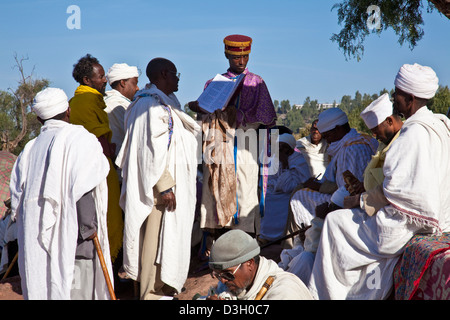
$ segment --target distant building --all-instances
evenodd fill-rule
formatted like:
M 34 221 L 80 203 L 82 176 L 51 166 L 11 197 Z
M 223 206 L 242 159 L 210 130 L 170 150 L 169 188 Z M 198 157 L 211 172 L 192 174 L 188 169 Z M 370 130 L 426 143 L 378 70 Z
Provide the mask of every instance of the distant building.
M 339 107 L 339 103 L 321 103 L 317 104 L 317 106 L 318 111 L 321 108 L 326 109 L 335 107 Z M 294 104 L 293 107 L 293 109 L 302 109 L 303 105 L 304 104 Z

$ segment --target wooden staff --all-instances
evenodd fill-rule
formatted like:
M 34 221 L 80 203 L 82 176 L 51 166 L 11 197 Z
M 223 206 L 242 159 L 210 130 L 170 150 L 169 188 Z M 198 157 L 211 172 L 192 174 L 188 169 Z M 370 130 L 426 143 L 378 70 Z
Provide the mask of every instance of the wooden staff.
M 18 252 L 17 252 L 14 257 L 8 268 L 3 277 L 2 280 L 6 279 L 9 274 L 11 271 L 18 258 Z
M 272 245 L 275 244 L 299 234 L 301 231 L 302 230 L 298 230 L 290 234 L 277 239 L 267 243 L 260 246 L 261 248 L 262 249 Z
M 93 238 L 94 245 L 97 251 L 97 252 L 100 262 L 105 279 L 107 284 L 108 290 L 110 294 L 112 300 L 116 300 L 116 298 L 112 284 L 109 275 L 106 265 L 102 250 L 97 235 Z
M 255 300 L 261 300 L 264 296 L 269 288 L 272 284 L 274 280 L 274 278 L 273 276 L 269 276 L 265 282 L 263 286 L 256 296 Z

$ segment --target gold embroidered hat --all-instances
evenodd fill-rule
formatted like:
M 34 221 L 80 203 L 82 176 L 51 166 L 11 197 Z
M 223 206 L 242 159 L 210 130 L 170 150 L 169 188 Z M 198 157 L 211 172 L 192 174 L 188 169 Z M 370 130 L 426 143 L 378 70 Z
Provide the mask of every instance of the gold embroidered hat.
M 251 51 L 252 38 L 249 37 L 244 35 L 240 35 L 234 34 L 236 35 L 230 35 L 224 38 L 223 43 L 224 41 L 225 47 L 225 53 L 227 53 L 233 55 L 248 55 Z

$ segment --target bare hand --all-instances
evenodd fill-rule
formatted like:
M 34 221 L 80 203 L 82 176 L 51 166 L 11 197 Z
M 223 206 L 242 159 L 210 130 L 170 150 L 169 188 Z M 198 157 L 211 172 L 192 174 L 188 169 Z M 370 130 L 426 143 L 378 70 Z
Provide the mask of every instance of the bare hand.
M 310 227 L 311 229 L 311 225 L 306 226 L 305 227 L 303 223 L 302 223 L 299 234 L 299 238 L 302 244 L 303 242 L 304 244 L 304 242 L 306 238 L 305 233 Z
M 360 203 L 360 194 L 356 194 L 358 195 L 353 195 L 345 197 L 344 200 L 344 207 L 345 209 L 349 209 L 357 207 L 359 207 Z
M 200 107 L 198 101 L 192 101 L 188 103 L 188 107 L 193 111 L 199 113 L 204 113 L 202 109 Z
M 176 208 L 176 199 L 174 194 L 173 191 L 170 191 L 170 192 L 163 194 L 162 197 L 163 203 L 166 207 L 168 211 L 174 211 Z
M 304 188 L 308 188 L 317 191 L 319 191 L 321 184 L 314 178 L 309 178 L 308 180 L 304 182 L 303 186 Z
M 321 204 L 317 206 L 316 205 L 315 214 L 316 212 L 316 217 L 323 219 L 325 219 L 326 215 L 330 212 L 331 212 L 328 202 L 325 202 Z
M 363 182 L 359 181 L 351 172 L 347 170 L 343 174 L 344 181 L 346 182 L 345 186 L 347 190 L 352 196 L 358 194 L 365 192 L 365 190 Z

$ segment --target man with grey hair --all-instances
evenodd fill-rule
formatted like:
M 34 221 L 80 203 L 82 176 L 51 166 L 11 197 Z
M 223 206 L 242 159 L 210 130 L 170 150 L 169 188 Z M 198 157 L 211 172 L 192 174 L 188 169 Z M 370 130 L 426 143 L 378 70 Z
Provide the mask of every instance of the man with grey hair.
M 235 229 L 227 232 L 217 239 L 212 247 L 209 264 L 214 276 L 226 286 L 229 292 L 239 300 L 313 300 L 305 285 L 298 277 L 291 273 L 286 272 L 279 268 L 275 262 L 259 256 L 260 248 L 256 240 L 242 230 Z M 216 295 L 207 297 L 207 300 L 216 300 L 221 299 Z

